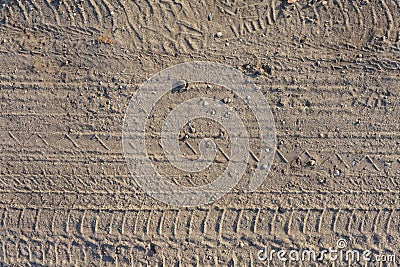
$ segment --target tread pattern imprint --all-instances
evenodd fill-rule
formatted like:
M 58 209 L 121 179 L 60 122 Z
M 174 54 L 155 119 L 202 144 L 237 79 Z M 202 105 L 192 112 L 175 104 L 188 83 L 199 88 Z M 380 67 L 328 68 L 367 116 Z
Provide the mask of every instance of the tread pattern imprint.
M 0 266 L 367 266 L 363 263 L 299 262 L 261 262 L 256 253 L 266 245 L 269 249 L 322 249 L 335 246 L 337 240 L 343 237 L 353 248 L 368 249 L 378 254 L 397 254 L 400 248 L 400 210 L 399 199 L 400 149 L 400 0 L 299 0 L 293 4 L 276 0 L 152 1 L 110 0 L 64 1 L 0 0 Z M 222 199 L 205 207 L 180 209 L 161 204 L 148 197 L 131 178 L 122 154 L 121 135 L 124 111 L 130 98 L 140 84 L 153 74 L 169 66 L 192 60 L 210 60 L 233 66 L 252 76 L 267 98 L 275 116 L 278 144 L 275 162 L 263 185 L 253 193 L 242 193 L 241 184 Z M 398 266 L 399 263 L 371 262 L 368 266 Z

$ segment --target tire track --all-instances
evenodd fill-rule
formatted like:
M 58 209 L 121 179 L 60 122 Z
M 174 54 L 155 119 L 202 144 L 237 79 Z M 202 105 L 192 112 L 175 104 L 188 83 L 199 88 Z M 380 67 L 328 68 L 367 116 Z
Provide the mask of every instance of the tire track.
M 104 1 L 99 5 L 92 1 L 88 3 L 63 2 L 58 8 L 53 7 L 53 3 L 47 0 L 43 5 L 32 2 L 34 12 L 28 12 L 29 7 L 21 1 L 17 1 L 19 8 L 23 14 L 23 21 L 29 21 L 35 13 L 41 20 L 41 24 L 55 24 L 58 28 L 62 25 L 80 28 L 85 31 L 91 28 L 103 33 L 109 23 L 112 29 L 116 30 L 121 18 L 129 23 L 128 32 L 120 31 L 115 37 L 121 41 L 127 37 L 134 37 L 135 41 L 132 43 L 132 47 L 138 47 L 144 44 L 162 41 L 163 52 L 173 53 L 173 50 L 181 49 L 185 53 L 207 49 L 209 41 L 211 26 L 196 20 L 187 27 L 178 23 L 188 17 L 191 12 L 199 16 L 203 14 L 198 5 L 190 5 L 190 12 L 188 7 L 182 6 L 177 16 L 182 19 L 174 20 L 167 14 L 175 8 L 168 8 L 164 5 L 155 5 L 149 1 L 142 5 L 120 1 L 116 3 Z M 322 11 L 323 7 L 313 4 L 308 7 L 311 12 L 312 23 L 306 23 L 308 19 L 304 12 L 306 11 L 300 2 L 295 3 L 296 11 L 290 11 L 291 18 L 281 18 L 278 12 L 282 12 L 283 7 L 274 2 L 270 4 L 260 4 L 259 8 L 254 8 L 257 4 L 237 5 L 232 7 L 238 14 L 230 24 L 226 26 L 231 28 L 233 36 L 240 37 L 248 33 L 265 32 L 280 32 L 285 36 L 291 33 L 304 36 L 314 36 L 313 39 L 324 36 L 327 32 L 326 25 L 322 25 L 322 21 L 331 20 L 330 27 L 332 27 L 332 20 L 336 13 Z M 365 30 L 369 24 L 364 22 L 367 15 L 362 15 L 366 9 L 360 9 L 358 3 L 351 1 L 348 5 L 341 1 L 334 1 L 333 9 L 338 9 L 338 13 L 343 19 L 343 41 L 349 40 L 349 43 L 354 43 L 356 47 L 363 45 Z M 372 3 L 370 9 L 373 14 L 373 25 L 374 29 L 370 34 L 370 39 L 377 34 L 376 27 L 385 26 L 390 40 L 397 38 L 396 24 L 394 18 L 394 14 L 386 1 L 382 0 L 380 4 L 383 8 L 386 19 L 385 23 L 379 20 Z M 157 25 L 171 31 L 162 37 L 151 30 L 148 25 Z M 53 15 L 53 20 L 42 14 L 45 9 L 50 9 Z M 113 14 L 118 8 L 124 15 L 117 18 Z M 240 14 L 244 9 L 248 14 L 248 19 L 242 19 Z M 153 16 L 162 16 L 162 23 L 153 21 Z M 317 42 L 314 46 L 318 49 L 323 43 Z M 306 45 L 312 45 L 314 40 L 310 40 Z M 96 22 L 91 21 L 92 17 L 98 18 Z M 354 8 L 356 16 L 350 15 Z M 137 18 L 134 24 L 131 18 Z M 137 14 L 144 14 L 143 18 Z M 143 47 L 146 51 L 149 47 Z M 228 35 L 227 40 L 231 39 Z M 76 17 L 76 13 L 80 18 Z
M 36 1 L 32 0 L 28 0 L 30 1 L 26 1 L 34 8 L 30 8 L 32 10 L 29 12 L 33 12 L 33 9 L 38 13 L 38 18 L 39 16 L 40 23 L 44 23 L 44 19 L 45 17 L 42 11 L 42 10 L 41 6 L 36 3 Z
M 72 9 L 72 2 L 71 2 L 68 0 L 66 1 L 62 1 L 60 4 L 60 10 L 63 6 L 65 9 L 68 17 L 67 20 L 69 22 L 65 23 L 70 26 L 77 26 L 77 24 L 75 20 L 75 16 L 76 14 Z
M 5 212 L 9 212 L 8 219 L 18 217 L 17 221 L 13 222 L 9 220 L 8 224 L 2 223 L 1 228 L 7 230 L 9 234 L 3 245 L 3 252 L 8 251 L 7 255 L 3 255 L 3 263 L 22 262 L 35 262 L 43 264 L 51 264 L 53 258 L 56 265 L 67 264 L 86 264 L 98 259 L 97 264 L 111 263 L 120 265 L 133 264 L 130 254 L 139 249 L 138 253 L 148 253 L 149 249 L 145 244 L 157 238 L 157 227 L 149 227 L 143 231 L 134 231 L 128 235 L 124 234 L 118 229 L 123 221 L 127 222 L 132 218 L 137 218 L 137 211 L 126 211 L 118 214 L 114 211 L 70 210 L 64 210 L 68 213 L 60 213 L 61 210 L 55 210 L 61 220 L 61 232 L 52 236 L 55 242 L 36 237 L 36 231 L 32 231 L 33 239 L 14 239 L 17 233 L 13 229 L 21 229 L 30 224 L 31 220 L 40 220 L 40 214 L 48 214 L 46 209 L 36 210 L 2 209 L 3 217 Z M 357 231 L 363 221 L 365 226 L 365 220 L 353 219 L 357 218 L 364 218 L 365 214 L 371 214 L 372 210 L 347 210 L 339 214 L 338 210 L 329 209 L 317 210 L 288 210 L 283 213 L 271 210 L 262 213 L 259 208 L 237 210 L 223 209 L 218 211 L 212 208 L 206 210 L 216 212 L 218 219 L 211 220 L 208 212 L 196 212 L 200 209 L 190 210 L 183 210 L 183 213 L 171 210 L 172 220 L 175 214 L 179 219 L 169 226 L 164 225 L 164 229 L 174 228 L 174 239 L 166 242 L 179 243 L 186 239 L 190 240 L 198 238 L 197 234 L 190 235 L 184 225 L 193 220 L 193 214 L 201 215 L 195 221 L 207 220 L 208 226 L 207 239 L 217 245 L 208 246 L 216 253 L 221 250 L 218 244 L 232 248 L 232 252 L 218 259 L 217 264 L 224 265 L 230 263 L 238 265 L 250 259 L 243 253 L 234 240 L 257 240 L 257 236 L 268 242 L 272 242 L 273 235 L 269 237 L 268 233 L 251 230 L 250 226 L 258 216 L 261 229 L 268 229 L 270 214 L 278 216 L 272 221 L 279 222 L 276 230 L 290 229 L 285 235 L 289 238 L 283 242 L 291 242 L 289 236 L 296 236 L 301 233 L 301 225 L 293 221 L 295 213 L 305 218 L 309 217 L 310 226 L 303 234 L 305 238 L 316 234 L 325 235 L 329 232 L 341 234 Z M 400 210 L 380 210 L 378 214 L 385 214 L 383 218 L 376 216 L 371 227 L 380 233 L 387 235 L 399 234 L 389 230 L 394 217 L 399 215 Z M 224 221 L 235 214 L 242 213 L 242 229 L 236 238 L 230 234 L 234 229 L 224 226 L 221 216 L 225 212 L 226 217 Z M 144 210 L 139 220 L 146 223 L 150 220 L 157 221 L 152 226 L 157 226 L 158 218 L 169 211 Z M 176 258 L 184 263 L 187 258 L 184 251 L 178 249 L 179 256 Z M 191 260 L 195 264 L 202 264 L 201 259 L 204 258 L 199 255 Z M 202 247 L 202 243 L 188 242 L 189 246 Z M 21 253 L 12 253 L 10 248 L 22 248 Z M 219 233 L 230 242 L 221 243 Z M 167 258 L 159 256 L 160 262 L 170 262 Z M 332 224 L 338 223 L 339 228 L 332 231 Z M 111 245 L 108 240 L 116 239 L 121 240 Z M 169 225 L 169 220 L 164 216 L 164 222 Z M 140 236 L 141 242 L 135 237 Z M 120 254 L 116 255 L 117 247 Z M 164 255 L 170 255 L 167 250 Z M 345 216 L 352 213 L 352 217 Z M 144 229 L 141 225 L 138 229 Z M 125 221 L 121 218 L 125 216 Z
M 335 0 L 334 3 L 337 4 L 338 7 L 340 11 L 341 15 L 342 16 L 344 21 L 344 25 L 346 29 L 347 32 L 351 32 L 350 19 L 347 13 L 344 8 L 343 3 L 341 0 Z
M 22 264 L 29 265 L 71 265 L 154 266 L 161 265 L 228 266 L 259 266 L 255 253 L 265 244 L 288 248 L 308 243 L 316 247 L 336 245 L 330 238 L 343 237 L 361 247 L 366 240 L 373 240 L 376 251 L 395 251 L 399 241 L 398 220 L 399 210 L 384 207 L 396 207 L 396 174 L 398 169 L 396 125 L 385 120 L 396 113 L 386 112 L 398 105 L 396 81 L 399 64 L 390 40 L 380 43 L 380 30 L 389 39 L 394 39 L 398 33 L 394 3 L 382 0 L 376 9 L 354 2 L 339 2 L 326 11 L 314 4 L 309 10 L 301 10 L 303 4 L 298 2 L 291 18 L 281 18 L 276 1 L 257 9 L 237 2 L 225 7 L 233 14 L 214 14 L 214 21 L 206 22 L 208 13 L 194 4 L 181 5 L 174 3 L 158 5 L 152 3 L 96 2 L 97 9 L 89 3 L 80 9 L 74 1 L 65 2 L 57 10 L 49 0 L 43 4 L 20 1 L 10 8 L 10 16 L 18 18 L 18 25 L 1 25 L 2 32 L 0 61 L 5 62 L 1 78 L 4 95 L 1 108 L 5 109 L 0 118 L 7 126 L 0 135 L 6 144 L 2 145 L 0 175 L 1 205 L 7 209 L 0 209 L 0 265 Z M 278 150 L 288 163 L 278 161 L 272 175 L 284 176 L 286 197 L 279 186 L 269 184 L 246 199 L 236 199 L 239 194 L 234 191 L 220 207 L 175 210 L 156 205 L 144 207 L 143 194 L 131 180 L 120 152 L 119 120 L 123 109 L 98 109 L 102 96 L 90 104 L 68 103 L 86 98 L 86 92 L 97 90 L 99 79 L 108 88 L 111 104 L 124 103 L 149 68 L 154 73 L 153 64 L 167 65 L 193 58 L 223 60 L 238 66 L 245 61 L 259 61 L 271 65 L 273 74 L 256 80 L 270 96 L 278 121 L 285 120 L 277 137 L 284 142 Z M 45 55 L 55 62 L 65 62 L 65 58 L 82 58 L 59 70 L 74 73 L 82 66 L 91 70 L 66 88 L 53 72 L 38 74 L 30 70 L 29 62 Z M 25 27 L 40 39 L 61 47 L 64 43 L 76 45 L 77 51 L 55 50 L 46 46 L 38 55 L 26 48 L 22 51 L 8 40 L 27 37 L 23 32 Z M 332 131 L 326 139 L 318 137 L 320 133 L 325 134 L 330 123 L 324 121 L 312 131 L 298 134 L 301 125 L 319 124 L 316 118 L 339 113 L 348 125 Z M 93 48 L 91 35 L 101 34 L 110 24 L 115 31 L 116 45 Z M 233 33 L 224 33 L 223 39 L 212 40 L 217 22 L 222 28 L 231 26 Z M 344 34 L 320 40 L 332 27 L 333 20 L 344 19 L 333 28 Z M 147 66 L 134 73 L 125 70 L 131 60 Z M 40 16 L 40 22 L 48 25 L 31 25 L 33 19 L 51 9 L 55 18 Z M 365 90 L 363 84 L 370 84 L 362 75 L 371 75 L 376 82 L 374 90 Z M 126 53 L 125 40 L 134 35 L 134 53 Z M 259 43 L 258 34 L 275 35 L 277 39 Z M 370 117 L 359 126 L 353 124 L 357 115 Z M 339 150 L 348 151 L 349 140 L 357 148 L 354 152 L 337 154 Z M 268 191 L 280 200 L 273 204 L 264 196 Z M 218 40 L 231 43 L 226 51 L 220 51 Z M 29 125 L 39 121 L 49 124 L 34 130 Z M 318 179 L 322 176 L 333 184 L 319 186 Z M 170 56 L 154 56 L 158 49 L 167 50 Z M 54 100 L 63 106 L 52 107 L 40 105 Z M 316 156 L 316 167 L 307 166 L 307 159 Z M 340 167 L 342 176 L 333 177 L 333 166 Z M 373 47 L 363 48 L 369 33 Z M 322 22 L 327 19 L 332 22 L 324 32 Z M 121 68 L 114 72 L 108 68 L 117 62 Z M 378 122 L 373 112 L 385 112 Z M 274 107 L 280 97 L 284 104 L 282 108 Z M 392 94 L 385 99 L 385 92 L 377 89 L 386 88 Z M 236 14 L 238 5 L 247 19 Z M 373 12 L 376 24 L 366 20 Z M 37 79 L 56 82 L 48 86 Z M 307 16 L 315 20 L 310 23 L 300 18 Z M 183 52 L 184 56 L 173 59 L 177 51 Z M 302 203 L 299 208 L 291 209 L 292 203 Z M 298 167 L 291 164 L 301 157 L 301 162 Z M 256 52 L 249 51 L 240 56 L 250 45 Z M 154 16 L 162 16 L 162 22 L 155 22 Z M 127 31 L 117 28 L 127 22 Z M 358 76 L 352 79 L 341 79 L 340 76 Z M 339 106 L 354 101 L 353 107 Z M 383 50 L 381 55 L 374 53 L 374 48 Z M 296 40 L 287 39 L 293 34 L 298 35 Z M 370 25 L 376 32 L 366 33 Z M 306 109 L 304 102 L 314 99 Z M 58 123 L 64 119 L 69 120 L 63 126 Z M 67 93 L 82 95 L 68 98 Z M 66 28 L 72 15 L 75 20 Z M 11 110 L 23 106 L 22 112 Z M 383 207 L 371 211 L 366 207 Z M 370 128 L 382 130 L 368 133 Z M 295 148 L 297 141 L 302 143 L 300 148 Z M 268 49 L 269 57 L 261 56 Z M 46 98 L 50 91 L 57 94 Z M 118 16 L 108 16 L 118 10 Z M 352 181 L 347 189 L 346 179 Z M 208 54 L 204 51 L 215 45 Z M 354 203 L 362 207 L 354 210 Z M 190 16 L 196 17 L 185 24 Z M 31 80 L 31 84 L 18 81 Z M 291 75 L 279 77 L 284 72 Z M 58 116 L 68 111 L 68 116 Z M 377 72 L 368 73 L 368 68 Z M 151 40 L 144 45 L 140 42 Z
M 132 32 L 133 36 L 134 37 L 132 41 L 134 46 L 137 47 L 138 47 L 140 43 L 143 43 L 143 40 L 141 36 L 134 26 L 134 22 L 130 19 L 134 17 L 132 14 L 133 13 L 128 13 L 128 10 L 132 10 L 126 6 L 123 2 L 125 1 L 123 0 L 117 0 L 118 3 L 124 13 L 125 17 L 125 19 L 127 22 L 129 26 L 129 30 Z
M 116 25 L 114 17 L 114 9 L 113 7 L 108 0 L 101 0 L 102 3 L 105 8 L 106 12 L 108 13 L 107 16 L 108 17 L 110 17 L 111 23 L 111 31 L 115 31 L 114 30 L 116 27 Z
M 103 17 L 102 12 L 101 12 L 99 7 L 96 2 L 97 1 L 91 0 L 89 0 L 89 2 L 94 12 L 94 15 L 97 19 L 97 24 L 99 28 L 103 28 Z
M 385 37 L 390 40 L 392 37 L 393 33 L 392 33 L 394 25 L 394 21 L 393 16 L 385 0 L 380 0 L 380 4 L 381 4 L 384 10 L 387 22 Z
M 54 7 L 51 0 L 45 0 L 45 2 L 51 11 L 53 15 L 54 21 L 55 19 L 55 24 L 57 25 L 61 25 L 61 20 L 59 15 L 57 11 Z
M 23 15 L 23 19 L 27 22 L 29 22 L 29 18 L 26 6 L 27 2 L 25 2 L 26 4 L 20 0 L 17 0 L 16 2 Z
M 88 16 L 86 12 L 86 10 L 84 6 L 87 3 L 79 2 L 75 2 L 75 8 L 77 12 L 78 12 L 81 17 L 82 21 L 82 25 L 83 27 L 87 27 L 89 25 L 88 20 Z M 58 25 L 60 24 L 58 23 L 57 23 Z
M 364 16 L 362 11 L 361 11 L 359 6 L 357 2 L 352 0 L 351 3 L 351 4 L 355 10 L 357 14 L 358 19 L 358 23 L 359 29 L 362 33 L 360 40 L 361 41 L 367 40 L 367 35 L 368 35 L 367 31 L 367 27 L 364 26 L 364 24 L 365 16 Z
M 374 39 L 377 35 L 377 30 L 379 25 L 378 24 L 378 18 L 376 10 L 374 5 L 370 5 L 369 4 L 372 15 L 372 31 L 370 31 L 370 35 L 369 42 L 371 42 L 375 41 Z

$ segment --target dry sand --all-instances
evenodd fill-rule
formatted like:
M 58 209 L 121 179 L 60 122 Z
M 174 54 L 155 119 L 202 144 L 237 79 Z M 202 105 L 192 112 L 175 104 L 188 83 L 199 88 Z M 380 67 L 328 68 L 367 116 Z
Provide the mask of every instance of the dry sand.
M 400 254 L 399 211 L 400 125 L 399 121 L 400 89 L 400 0 L 362 1 L 298 1 L 292 4 L 275 0 L 263 1 L 124 1 L 71 1 L 16 1 L 1 1 L 0 16 L 0 266 L 268 266 L 268 261 L 257 260 L 257 252 L 265 246 L 269 249 L 313 249 L 317 251 L 336 246 L 339 239 L 346 239 L 348 248 L 370 250 L 377 254 Z M 232 66 L 251 76 L 267 98 L 275 118 L 278 144 L 274 163 L 263 185 L 252 193 L 244 192 L 246 179 L 226 196 L 212 204 L 196 208 L 175 208 L 153 200 L 132 179 L 124 159 L 121 138 L 125 110 L 131 96 L 142 82 L 161 70 L 179 63 L 195 60 L 207 60 Z M 214 170 L 206 175 L 192 178 L 208 183 L 227 162 L 220 154 Z M 332 266 L 332 262 L 283 263 L 275 260 L 269 266 Z M 208 128 L 200 120 L 196 126 L 198 136 L 207 129 L 218 136 L 218 125 Z M 158 107 L 166 107 L 175 100 L 166 97 Z M 398 263 L 375 263 L 367 266 L 397 266 Z M 222 99 L 230 96 L 216 90 L 216 97 Z M 159 168 L 169 173 L 161 159 Z M 154 158 L 161 151 L 154 145 Z M 348 266 L 345 262 L 335 262 L 336 266 Z M 219 145 L 229 147 L 223 139 Z M 349 266 L 361 266 L 353 262 Z

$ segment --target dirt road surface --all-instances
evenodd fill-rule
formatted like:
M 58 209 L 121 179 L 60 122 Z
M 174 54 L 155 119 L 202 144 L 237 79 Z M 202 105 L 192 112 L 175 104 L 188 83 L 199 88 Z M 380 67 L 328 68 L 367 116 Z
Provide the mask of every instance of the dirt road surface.
M 43 1 L 1 0 L 0 10 L 0 266 L 366 266 L 364 261 L 280 261 L 275 254 L 272 261 L 259 259 L 259 250 L 321 250 L 337 247 L 339 240 L 346 241 L 347 249 L 370 250 L 375 255 L 400 255 L 400 157 L 400 0 L 324 0 L 288 2 L 275 0 L 261 1 L 250 0 L 180 1 L 125 0 Z M 140 84 L 159 71 L 179 63 L 202 60 L 222 63 L 233 67 L 252 77 L 266 98 L 274 115 L 277 134 L 277 148 L 274 162 L 264 183 L 254 192 L 245 192 L 246 179 L 221 199 L 211 204 L 194 208 L 178 208 L 153 200 L 134 182 L 124 158 L 121 138 L 124 115 L 128 102 Z M 397 262 L 370 262 L 367 266 L 399 266 Z M 174 99 L 166 97 L 158 106 L 167 109 Z M 219 172 L 217 167 L 203 181 L 210 181 Z M 164 161 L 157 161 L 158 150 L 154 148 L 153 161 L 162 165 Z M 218 155 L 222 159 L 215 164 L 222 168 L 227 160 Z M 207 129 L 198 122 L 200 132 Z M 182 174 L 183 180 L 191 179 Z

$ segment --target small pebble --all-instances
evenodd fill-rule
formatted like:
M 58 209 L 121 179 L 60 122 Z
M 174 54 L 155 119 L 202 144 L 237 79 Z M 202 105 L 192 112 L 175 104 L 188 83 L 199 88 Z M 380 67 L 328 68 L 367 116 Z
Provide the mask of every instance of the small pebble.
M 221 101 L 226 104 L 233 102 L 232 101 L 228 96 L 227 98 L 225 98 Z
M 216 37 L 221 38 L 223 34 L 221 33 L 223 32 L 217 32 L 216 35 Z
M 175 82 L 172 86 L 172 92 L 180 92 L 182 89 L 187 88 L 187 82 L 183 80 L 179 80 Z
M 286 211 L 286 209 L 282 207 L 279 207 L 278 210 L 279 213 L 285 213 Z
M 194 126 L 189 122 L 188 124 L 188 128 L 191 133 L 196 133 L 196 130 Z
M 262 164 L 260 167 L 261 170 L 264 170 L 268 168 L 268 166 L 266 164 Z

